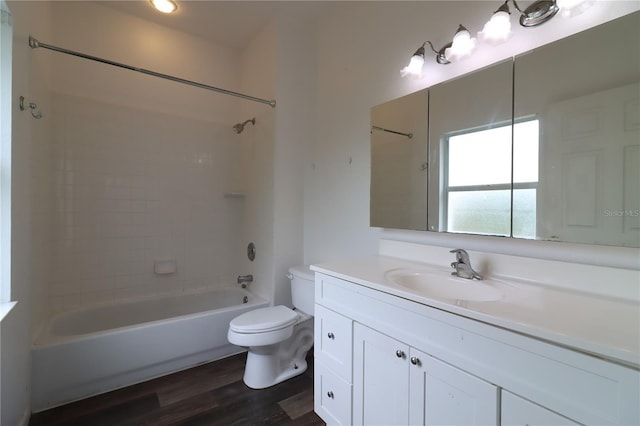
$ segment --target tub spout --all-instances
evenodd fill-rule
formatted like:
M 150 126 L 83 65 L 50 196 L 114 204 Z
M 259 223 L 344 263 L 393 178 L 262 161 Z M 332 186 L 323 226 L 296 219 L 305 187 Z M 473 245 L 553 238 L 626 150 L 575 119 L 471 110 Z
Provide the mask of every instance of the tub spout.
M 242 288 L 246 288 L 247 284 L 253 282 L 253 275 L 249 274 L 247 275 L 239 275 L 237 279 L 237 282 L 239 285 L 240 283 Z

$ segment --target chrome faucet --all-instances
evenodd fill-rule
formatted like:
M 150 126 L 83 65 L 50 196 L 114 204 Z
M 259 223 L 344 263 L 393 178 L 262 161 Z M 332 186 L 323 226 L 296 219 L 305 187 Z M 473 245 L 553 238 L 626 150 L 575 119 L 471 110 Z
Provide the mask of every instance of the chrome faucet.
M 253 275 L 249 274 L 247 275 L 239 275 L 237 278 L 237 282 L 239 285 L 240 283 L 242 288 L 246 288 L 247 287 L 247 283 L 249 283 L 253 282 Z
M 467 279 L 473 279 L 482 280 L 483 276 L 478 273 L 472 268 L 468 253 L 462 249 L 456 249 L 449 251 L 456 254 L 456 262 L 452 262 L 451 267 L 456 271 L 451 274 L 459 277 Z

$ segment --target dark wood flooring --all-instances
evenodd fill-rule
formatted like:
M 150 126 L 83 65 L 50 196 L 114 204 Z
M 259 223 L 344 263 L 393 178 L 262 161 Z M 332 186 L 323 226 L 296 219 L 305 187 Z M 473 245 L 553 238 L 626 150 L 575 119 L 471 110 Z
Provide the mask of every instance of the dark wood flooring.
M 117 426 L 150 425 L 156 426 L 237 425 L 324 425 L 323 421 L 313 412 L 313 349 L 307 357 L 309 368 L 305 373 L 267 389 L 255 390 L 248 388 L 242 380 L 247 353 L 241 354 L 121 389 L 75 402 L 32 415 L 29 426 Z

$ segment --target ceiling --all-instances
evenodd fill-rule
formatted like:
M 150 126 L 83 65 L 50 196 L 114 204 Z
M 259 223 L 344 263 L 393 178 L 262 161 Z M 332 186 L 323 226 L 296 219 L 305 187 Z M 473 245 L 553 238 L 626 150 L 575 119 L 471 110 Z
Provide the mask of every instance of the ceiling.
M 117 0 L 111 1 L 107 0 L 98 2 L 105 6 L 136 17 L 169 27 L 178 31 L 195 35 L 231 48 L 243 49 L 270 20 L 282 13 L 293 14 L 303 17 L 309 17 L 319 12 L 322 6 L 320 1 L 249 1 L 237 0 L 233 1 L 203 0 L 176 0 L 178 4 L 178 12 L 169 15 L 158 12 L 151 6 L 148 0 L 121 1 Z

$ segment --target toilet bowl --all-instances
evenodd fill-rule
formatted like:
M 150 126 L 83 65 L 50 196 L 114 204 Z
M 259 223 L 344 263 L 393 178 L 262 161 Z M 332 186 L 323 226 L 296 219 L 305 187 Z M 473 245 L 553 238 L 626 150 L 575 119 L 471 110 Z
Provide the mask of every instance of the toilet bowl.
M 289 277 L 291 281 L 292 302 L 294 309 L 281 305 L 257 309 L 238 316 L 231 321 L 228 332 L 229 343 L 248 348 L 248 352 L 243 380 L 248 387 L 255 389 L 266 388 L 303 373 L 307 369 L 306 356 L 313 343 L 314 274 L 307 266 L 289 268 Z

